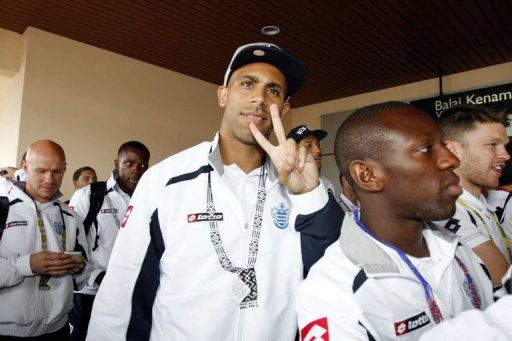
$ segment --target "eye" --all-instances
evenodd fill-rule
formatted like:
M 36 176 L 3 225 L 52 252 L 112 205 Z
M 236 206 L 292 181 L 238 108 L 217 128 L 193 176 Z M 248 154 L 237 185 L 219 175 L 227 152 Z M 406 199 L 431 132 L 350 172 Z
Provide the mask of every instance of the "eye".
M 432 146 L 430 145 L 426 145 L 428 146 L 424 146 L 417 149 L 418 152 L 423 153 L 430 153 L 432 150 Z
M 252 88 L 253 84 L 251 81 L 249 81 L 245 80 L 247 81 L 242 81 L 242 83 L 241 84 L 243 88 L 248 89 Z
M 280 92 L 281 93 L 279 89 L 275 88 L 270 88 L 269 91 L 272 95 L 276 96 L 280 96 Z

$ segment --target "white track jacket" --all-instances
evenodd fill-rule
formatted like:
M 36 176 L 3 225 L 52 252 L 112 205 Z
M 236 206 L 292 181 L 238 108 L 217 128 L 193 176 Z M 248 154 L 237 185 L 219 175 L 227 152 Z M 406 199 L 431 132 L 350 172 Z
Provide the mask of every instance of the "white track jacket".
M 297 217 L 297 211 L 305 215 L 318 210 L 329 200 L 334 200 L 320 184 L 314 191 L 298 196 L 289 195 L 278 181 L 276 170 L 268 159 L 268 174 L 265 185 L 266 199 L 263 210 L 254 282 L 250 273 L 242 274 L 252 285 L 248 291 L 239 283 L 237 275 L 222 269 L 217 252 L 218 238 L 212 234 L 206 211 L 208 179 L 210 174 L 216 215 L 210 217 L 217 222 L 223 248 L 234 266 L 245 267 L 248 261 L 248 251 L 253 229 L 254 209 L 250 217 L 246 217 L 240 201 L 222 181 L 223 165 L 218 147 L 218 133 L 213 142 L 206 142 L 170 157 L 147 171 L 139 182 L 121 226 L 110 260 L 106 275 L 96 297 L 88 333 L 88 340 L 241 340 L 294 340 L 297 329 L 294 295 L 303 277 L 303 267 L 319 258 L 327 246 L 337 239 L 340 230 L 319 229 L 315 238 L 309 238 L 316 231 L 307 231 L 304 217 Z M 250 305 L 242 306 L 251 295 Z M 342 211 L 338 208 L 340 214 L 334 219 L 341 219 Z
M 0 243 L 0 335 L 6 335 L 26 337 L 39 335 L 56 331 L 64 326 L 67 321 L 67 314 L 72 308 L 72 298 L 74 286 L 79 287 L 84 285 L 90 269 L 88 264 L 79 274 L 73 276 L 52 277 L 48 283 L 50 290 L 38 290 L 39 277 L 32 273 L 30 266 L 30 255 L 41 251 L 41 235 L 38 227 L 35 203 L 24 191 L 13 185 L 8 195 L 10 203 L 9 213 Z M 59 252 L 68 251 L 81 251 L 86 258 L 88 249 L 81 220 L 65 205 L 56 199 L 48 203 L 44 204 L 37 203 L 42 216 L 47 237 L 47 247 L 49 251 Z M 66 250 L 62 250 L 62 235 L 64 228 L 66 232 Z
M 364 232 L 357 224 L 352 213 L 346 215 L 342 226 L 340 240 L 327 249 L 324 257 L 312 267 L 308 277 L 300 286 L 297 298 L 298 319 L 302 340 L 417 340 L 426 331 L 435 326 L 422 286 L 405 263 L 394 250 L 377 241 Z M 423 234 L 428 245 L 432 262 L 433 280 L 429 281 L 437 303 L 445 320 L 450 319 L 464 311 L 473 308 L 464 273 L 454 259 L 455 254 L 463 261 L 477 288 L 481 303 L 481 309 L 487 308 L 493 301 L 492 284 L 477 258 L 471 250 L 461 245 L 456 236 L 426 225 Z

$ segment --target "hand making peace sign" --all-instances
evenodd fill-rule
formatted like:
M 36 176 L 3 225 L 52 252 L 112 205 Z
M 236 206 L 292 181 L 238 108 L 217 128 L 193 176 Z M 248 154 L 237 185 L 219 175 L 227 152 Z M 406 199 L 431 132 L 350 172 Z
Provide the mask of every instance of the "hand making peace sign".
M 277 105 L 273 103 L 270 107 L 271 119 L 278 142 L 277 146 L 272 145 L 252 122 L 249 127 L 252 134 L 256 140 L 269 156 L 279 172 L 279 181 L 294 194 L 302 194 L 311 191 L 319 185 L 319 178 L 318 169 L 312 155 L 308 153 L 305 147 L 298 148 L 297 144 L 292 138 L 286 139 L 286 138 Z

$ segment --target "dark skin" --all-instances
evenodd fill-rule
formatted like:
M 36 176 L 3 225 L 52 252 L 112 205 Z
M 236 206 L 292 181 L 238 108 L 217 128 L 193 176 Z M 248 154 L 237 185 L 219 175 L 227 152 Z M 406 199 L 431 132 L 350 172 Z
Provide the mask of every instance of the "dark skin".
M 142 151 L 135 148 L 127 148 L 120 153 L 115 161 L 115 167 L 119 172 L 119 177 L 117 182 L 121 189 L 131 197 L 141 177 L 148 167 L 149 160 Z
M 397 247 L 405 253 L 415 257 L 429 257 L 429 250 L 422 233 L 424 220 L 441 220 L 450 218 L 455 213 L 455 201 L 462 191 L 458 178 L 452 170 L 459 166 L 459 160 L 445 147 L 440 129 L 428 115 L 414 108 L 406 108 L 382 112 L 383 124 L 389 129 L 384 142 L 384 152 L 379 160 L 354 160 L 349 164 L 350 173 L 356 184 L 355 188 L 361 204 L 361 221 L 380 239 Z

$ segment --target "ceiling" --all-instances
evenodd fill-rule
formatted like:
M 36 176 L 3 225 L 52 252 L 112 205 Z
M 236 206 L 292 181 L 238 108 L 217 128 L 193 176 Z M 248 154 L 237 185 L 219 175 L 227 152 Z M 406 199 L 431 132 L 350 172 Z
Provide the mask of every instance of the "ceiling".
M 512 1 L 502 0 L 373 0 L 266 1 L 178 0 L 0 0 L 0 27 L 21 33 L 29 26 L 34 27 L 217 84 L 221 84 L 228 62 L 237 46 L 254 41 L 270 41 L 299 56 L 311 73 L 308 83 L 292 100 L 294 106 L 298 107 L 436 77 L 440 72 L 445 75 L 512 61 Z M 278 36 L 265 37 L 260 31 L 265 25 L 278 25 L 282 31 Z

